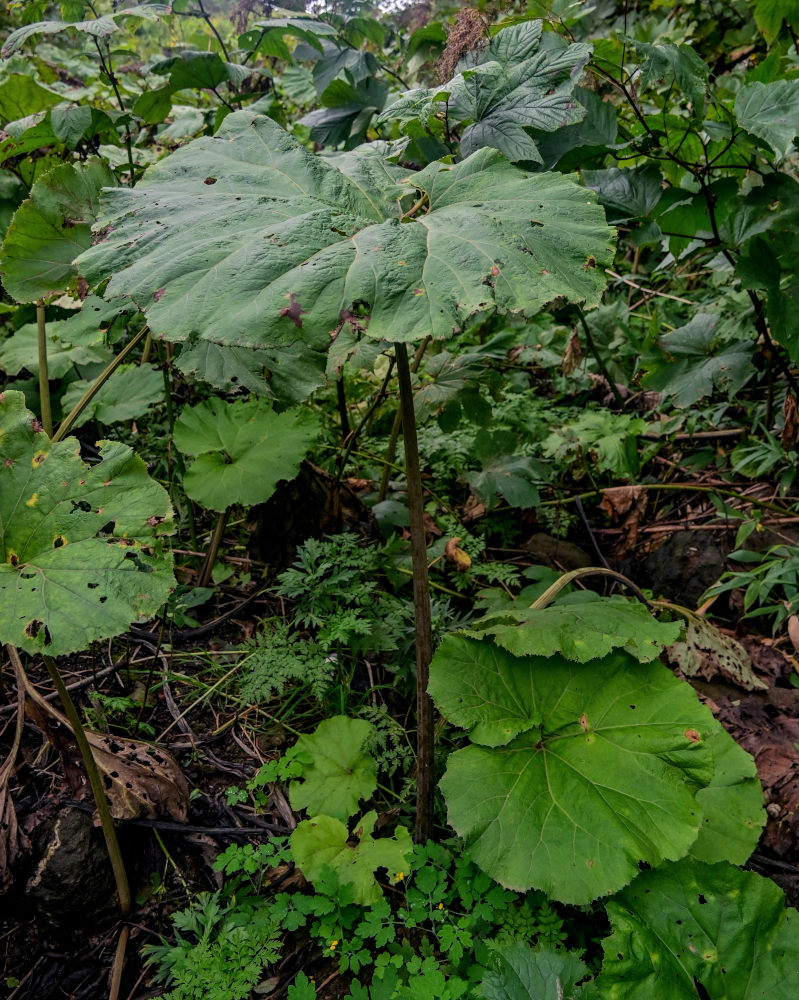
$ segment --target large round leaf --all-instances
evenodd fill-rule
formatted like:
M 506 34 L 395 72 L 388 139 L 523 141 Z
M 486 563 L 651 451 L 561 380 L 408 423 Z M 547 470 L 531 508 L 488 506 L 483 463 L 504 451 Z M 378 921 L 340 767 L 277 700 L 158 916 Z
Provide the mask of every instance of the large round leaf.
M 174 582 L 171 555 L 164 552 L 160 537 L 171 525 L 172 513 L 167 492 L 149 478 L 143 462 L 126 446 L 112 442 L 100 442 L 101 461 L 89 467 L 80 460 L 78 442 L 73 438 L 53 444 L 24 405 L 23 393 L 8 391 L 0 395 L 0 642 L 9 642 L 30 652 L 43 651 L 55 656 L 86 648 L 93 641 L 123 632 L 131 622 L 151 616 L 166 599 Z
M 723 863 L 710 866 L 689 859 L 644 873 L 606 905 L 614 933 L 603 943 L 605 959 L 598 983 L 600 995 L 607 1000 L 679 1000 L 702 996 L 718 1000 L 794 1000 L 799 994 L 799 920 L 795 910 L 786 910 L 783 892 L 770 880 Z
M 209 509 L 221 512 L 236 503 L 250 505 L 267 500 L 274 492 L 279 481 L 294 478 L 307 451 L 319 433 L 319 424 L 314 414 L 307 410 L 288 410 L 278 415 L 267 401 L 254 399 L 229 403 L 219 399 L 210 400 L 184 409 L 174 428 L 175 445 L 185 454 L 198 456 L 184 477 L 184 488 L 189 496 Z
M 517 657 L 489 642 L 448 635 L 431 664 L 430 693 L 442 713 L 454 723 L 470 729 L 475 744 L 451 755 L 441 786 L 447 803 L 449 823 L 466 839 L 471 857 L 502 885 L 520 891 L 535 887 L 564 902 L 583 903 L 621 888 L 637 874 L 640 861 L 652 864 L 684 856 L 696 839 L 703 815 L 695 795 L 713 779 L 715 760 L 707 738 L 721 728 L 690 687 L 657 662 L 641 664 L 621 651 L 580 666 L 561 657 Z
M 50 171 L 34 184 L 29 197 L 14 214 L 0 252 L 4 288 L 19 302 L 32 302 L 55 292 L 64 291 L 77 274 L 72 261 L 91 244 L 91 227 L 96 219 L 100 188 L 114 184 L 114 175 L 102 161 L 93 161 L 81 166 L 63 164 Z
M 561 174 L 526 174 L 487 148 L 452 166 L 436 162 L 416 174 L 382 163 L 368 147 L 362 154 L 371 169 L 340 168 L 312 154 L 270 119 L 244 110 L 228 117 L 215 138 L 199 138 L 157 164 L 136 188 L 109 192 L 99 240 L 80 259 L 81 269 L 93 284 L 113 273 L 108 295 L 128 294 L 146 310 L 152 331 L 171 340 L 184 340 L 195 332 L 203 339 L 243 346 L 264 346 L 302 339 L 322 345 L 354 312 L 372 337 L 397 341 L 448 336 L 471 315 L 494 308 L 534 311 L 557 296 L 596 303 L 605 284 L 604 269 L 611 261 L 612 236 L 593 194 Z M 427 200 L 414 218 L 401 219 L 422 192 Z

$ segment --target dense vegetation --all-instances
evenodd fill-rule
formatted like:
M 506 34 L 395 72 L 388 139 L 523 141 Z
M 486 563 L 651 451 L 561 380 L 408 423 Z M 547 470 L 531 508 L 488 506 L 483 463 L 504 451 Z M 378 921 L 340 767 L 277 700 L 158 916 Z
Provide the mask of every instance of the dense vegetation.
M 170 5 L 31 1 L 5 10 L 0 78 L 0 641 L 5 644 L 4 764 L 0 765 L 0 884 L 7 906 L 5 985 L 17 996 L 393 1000 L 794 999 L 799 993 L 799 934 L 796 917 L 799 816 L 799 498 L 796 493 L 799 379 L 799 9 L 793 0 L 514 3 L 501 7 L 319 5 L 175 0 Z

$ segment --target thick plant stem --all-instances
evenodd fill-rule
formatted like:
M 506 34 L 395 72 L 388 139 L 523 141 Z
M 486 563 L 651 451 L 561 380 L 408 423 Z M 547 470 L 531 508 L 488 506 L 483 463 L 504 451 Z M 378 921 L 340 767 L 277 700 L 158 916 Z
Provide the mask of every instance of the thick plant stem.
M 219 514 L 214 531 L 209 544 L 198 581 L 198 587 L 205 587 L 210 581 L 214 563 L 221 544 L 228 517 L 230 508 Z
M 51 403 L 49 387 L 46 330 L 44 301 L 39 301 L 36 305 L 37 335 L 38 345 L 38 361 L 39 371 L 38 376 L 40 399 L 40 406 L 42 418 L 42 427 L 49 437 L 52 437 L 53 429 Z
M 396 453 L 396 449 L 402 424 L 402 411 L 400 406 L 397 412 L 391 432 L 384 461 L 378 495 L 378 502 L 384 501 L 387 494 L 390 474 Z M 416 373 L 431 337 L 427 336 L 422 342 L 417 349 L 410 367 L 411 373 Z
M 417 679 L 417 790 L 414 836 L 415 843 L 423 843 L 433 836 L 433 798 L 434 794 L 433 773 L 434 740 L 433 705 L 427 692 L 430 664 L 433 652 L 431 607 L 424 520 L 424 507 L 413 398 L 407 350 L 405 343 L 396 343 L 395 348 L 405 453 L 413 574 L 413 590 L 415 621 Z
M 128 356 L 136 345 L 149 330 L 145 325 L 109 364 L 80 399 L 60 425 L 57 432 L 52 437 L 53 442 L 63 440 L 71 429 L 77 418 L 100 389 Z
M 98 768 L 77 710 L 53 658 L 43 653 L 43 659 L 74 734 L 89 780 L 117 886 L 120 909 L 123 915 L 127 914 L 131 907 L 131 896 L 129 884 L 113 821 Z M 22 667 L 16 649 L 11 653 L 11 647 L 7 647 L 17 670 L 22 673 Z

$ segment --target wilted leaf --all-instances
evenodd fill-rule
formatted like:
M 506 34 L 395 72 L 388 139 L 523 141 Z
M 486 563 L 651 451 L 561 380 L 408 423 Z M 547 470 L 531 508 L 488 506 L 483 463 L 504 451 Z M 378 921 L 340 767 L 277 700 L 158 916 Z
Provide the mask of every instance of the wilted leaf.
M 603 942 L 605 957 L 598 983 L 601 995 L 622 1000 L 680 1000 L 700 996 L 730 1000 L 760 1000 L 767 997 L 789 1000 L 799 995 L 799 940 L 797 911 L 786 909 L 784 894 L 771 880 L 724 863 L 709 866 L 688 858 L 677 863 L 641 873 L 634 883 L 607 903 L 613 934 Z
M 171 555 L 163 550 L 162 535 L 171 529 L 172 511 L 167 491 L 149 478 L 143 462 L 126 446 L 115 442 L 99 442 L 99 461 L 89 467 L 80 459 L 78 442 L 73 438 L 53 444 L 25 406 L 22 392 L 7 391 L 0 395 L 0 642 L 9 642 L 32 653 L 43 651 L 55 656 L 87 648 L 93 640 L 111 637 L 127 629 L 132 621 L 143 620 L 157 611 L 169 595 L 174 582 Z
M 620 597 L 603 598 L 590 591 L 583 591 L 546 608 L 515 606 L 487 615 L 470 625 L 469 636 L 490 635 L 501 646 L 517 656 L 550 656 L 559 653 L 567 659 L 583 663 L 604 656 L 613 649 L 621 648 L 643 662 L 650 661 L 659 656 L 663 648 L 678 639 L 682 626 L 677 622 L 658 622 L 643 604 Z
M 747 690 L 768 690 L 768 685 L 753 672 L 751 656 L 736 640 L 723 634 L 711 623 L 703 619 L 692 618 L 688 622 L 684 640 L 672 644 L 667 651 L 670 661 L 676 664 L 687 677 L 700 677 L 708 681 L 720 676 L 726 680 Z
M 464 572 L 468 570 L 471 565 L 471 559 L 467 553 L 459 547 L 460 537 L 454 537 L 449 539 L 445 547 L 444 554 L 446 560 L 454 565 L 459 572 Z
M 293 755 L 304 761 L 301 781 L 293 781 L 290 788 L 290 802 L 295 810 L 306 809 L 311 816 L 326 815 L 344 822 L 356 813 L 361 800 L 370 797 L 377 787 L 377 767 L 373 757 L 363 750 L 364 744 L 375 732 L 375 727 L 365 720 L 336 716 L 323 721 L 312 735 L 301 735 L 297 741 Z
M 178 822 L 186 822 L 189 794 L 188 784 L 179 766 L 171 754 L 159 747 L 141 741 L 96 733 L 88 731 L 87 736 L 104 784 L 106 797 L 109 801 L 112 815 L 118 819 L 128 819 L 143 816 L 151 817 L 168 815 Z

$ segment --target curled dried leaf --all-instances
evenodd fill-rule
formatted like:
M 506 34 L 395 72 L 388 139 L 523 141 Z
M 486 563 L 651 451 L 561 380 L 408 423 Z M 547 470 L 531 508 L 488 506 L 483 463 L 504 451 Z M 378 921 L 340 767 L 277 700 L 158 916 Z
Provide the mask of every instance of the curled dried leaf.
M 453 563 L 459 572 L 465 572 L 471 567 L 471 559 L 467 553 L 459 547 L 460 537 L 454 537 L 449 539 L 445 547 L 444 554 L 447 561 Z

